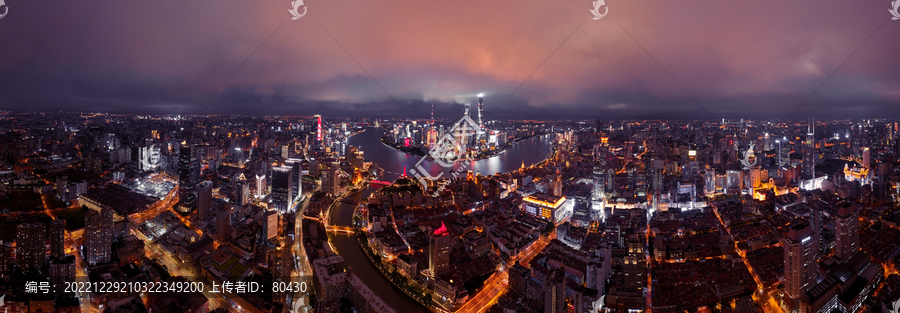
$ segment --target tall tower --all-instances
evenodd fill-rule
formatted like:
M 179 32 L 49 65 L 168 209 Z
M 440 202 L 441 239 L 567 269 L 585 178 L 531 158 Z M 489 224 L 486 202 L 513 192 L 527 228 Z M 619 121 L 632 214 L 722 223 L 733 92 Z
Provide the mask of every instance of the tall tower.
M 628 238 L 627 245 L 627 253 L 624 262 L 625 286 L 633 291 L 639 291 L 646 286 L 647 281 L 646 277 L 647 273 L 647 264 L 643 238 L 637 234 L 633 234 Z
M 846 261 L 853 257 L 859 249 L 859 236 L 858 205 L 850 203 L 844 203 L 838 210 L 835 219 L 835 233 L 836 238 L 835 251 L 835 256 L 842 261 Z
M 442 222 L 441 227 L 430 233 L 429 252 L 429 268 L 432 274 L 432 277 L 436 279 L 450 272 L 450 254 L 452 238 L 444 223 Z
M 471 105 L 467 103 L 464 106 L 464 114 L 465 116 L 469 116 L 470 107 Z
M 815 174 L 815 157 L 816 153 L 815 148 L 815 121 L 813 120 L 808 127 L 808 131 L 806 135 L 806 139 L 803 145 L 803 154 L 802 171 L 803 175 L 809 178 L 814 178 Z
M 784 301 L 790 312 L 797 312 L 799 308 L 799 298 L 813 287 L 816 281 L 817 265 L 816 261 L 817 245 L 812 228 L 808 225 L 803 223 L 794 223 L 781 239 L 785 250 L 784 257 L 784 266 L 785 296 Z
M 549 273 L 545 282 L 544 300 L 545 298 L 544 312 L 549 313 L 562 313 L 566 312 L 566 283 L 565 272 L 561 269 L 556 269 Z
M 314 115 L 317 125 L 316 127 L 317 141 L 321 142 L 323 138 L 322 131 L 322 120 L 321 115 L 317 115 L 319 114 L 315 115 Z
M 598 201 L 605 198 L 605 191 L 606 181 L 605 172 L 602 167 L 598 166 L 594 166 L 592 174 L 593 185 L 592 194 L 592 200 Z
M 83 248 L 86 261 L 92 265 L 107 263 L 112 260 L 112 253 L 113 229 L 114 225 L 113 216 L 113 210 L 107 206 L 99 210 L 90 209 L 85 215 L 84 238 Z
M 272 203 L 275 209 L 281 214 L 292 212 L 291 207 L 294 197 L 292 168 L 288 166 L 281 166 L 273 168 L 272 197 L 273 195 Z
M 478 139 L 482 138 L 484 134 L 484 127 L 482 122 L 483 106 L 483 93 L 479 93 L 478 96 L 478 126 L 479 128 L 477 134 Z
M 871 169 L 871 152 L 869 147 L 863 147 L 862 150 L 862 163 L 863 167 L 867 169 Z
M 267 184 L 265 175 L 263 173 L 259 173 L 255 175 L 256 183 L 256 198 L 261 199 L 267 194 Z
M 198 198 L 196 186 L 199 175 L 200 168 L 199 163 L 196 159 L 196 155 L 193 146 L 186 143 L 182 142 L 179 152 L 178 175 L 179 173 L 179 203 L 177 207 L 181 213 L 188 213 L 196 209 Z

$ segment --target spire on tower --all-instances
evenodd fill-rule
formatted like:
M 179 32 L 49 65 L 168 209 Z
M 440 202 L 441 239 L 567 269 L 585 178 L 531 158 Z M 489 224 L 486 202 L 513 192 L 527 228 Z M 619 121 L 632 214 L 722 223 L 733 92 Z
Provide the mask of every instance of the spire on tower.
M 479 128 L 477 134 L 478 138 L 481 139 L 481 138 L 484 134 L 484 128 L 482 123 L 483 101 L 483 93 L 479 93 L 478 96 L 478 124 Z

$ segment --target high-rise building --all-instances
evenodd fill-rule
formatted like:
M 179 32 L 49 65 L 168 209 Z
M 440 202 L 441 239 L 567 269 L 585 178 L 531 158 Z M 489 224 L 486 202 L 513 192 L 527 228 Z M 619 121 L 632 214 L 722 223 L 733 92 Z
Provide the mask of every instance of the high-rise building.
M 593 186 L 592 193 L 592 200 L 599 200 L 605 198 L 605 189 L 606 181 L 605 172 L 602 167 L 595 166 L 592 173 Z
M 627 250 L 624 262 L 625 286 L 633 291 L 640 291 L 646 286 L 647 282 L 647 266 L 644 243 L 640 235 L 636 234 L 632 234 L 628 239 L 626 246 Z
M 216 228 L 218 239 L 221 241 L 226 241 L 230 239 L 231 229 L 231 216 L 233 205 L 227 204 L 220 207 L 216 210 Z
M 293 181 L 292 168 L 287 166 L 282 166 L 273 168 L 272 195 L 272 205 L 275 210 L 282 214 L 292 212 L 292 205 L 294 197 L 293 188 Z
M 265 238 L 269 240 L 277 236 L 278 228 L 278 224 L 279 214 L 275 211 L 267 211 L 265 214 Z
M 178 168 L 179 180 L 179 202 L 177 208 L 180 213 L 189 213 L 196 209 L 197 205 L 197 194 L 196 185 L 199 179 L 199 171 L 200 173 L 199 163 L 196 159 L 193 146 L 186 143 L 182 142 L 180 149 Z
M 56 292 L 61 293 L 65 291 L 65 284 L 68 282 L 74 282 L 76 277 L 75 256 L 73 255 L 68 255 L 68 256 L 57 258 L 52 258 L 49 265 L 51 286 L 55 286 Z
M 817 244 L 814 238 L 814 232 L 810 226 L 801 222 L 792 224 L 789 229 L 782 238 L 783 247 L 785 248 L 784 255 L 785 307 L 792 312 L 796 311 L 799 307 L 799 301 L 800 297 L 812 288 L 816 282 L 817 268 L 816 256 L 817 252 Z
M 478 96 L 478 126 L 479 128 L 477 132 L 477 139 L 482 139 L 484 136 L 484 128 L 482 120 L 483 108 L 483 97 L 484 97 L 483 93 L 479 93 Z
M 429 233 L 429 268 L 434 278 L 438 278 L 450 272 L 450 256 L 452 237 L 442 221 L 441 227 Z
M 803 143 L 803 151 L 802 174 L 809 178 L 814 178 L 815 174 L 815 161 L 816 157 L 815 144 L 815 125 L 814 120 L 808 127 L 808 132 L 807 132 L 805 141 Z
M 841 205 L 835 216 L 835 235 L 836 239 L 835 250 L 835 257 L 843 261 L 847 261 L 854 256 L 859 249 L 859 222 L 858 217 L 859 205 L 847 202 Z
M 316 137 L 318 142 L 320 142 L 323 140 L 322 127 L 322 120 L 321 115 L 316 114 L 318 115 L 314 115 L 315 120 L 316 124 Z
M 236 195 L 235 196 L 237 202 L 242 206 L 244 206 L 250 203 L 250 192 L 249 185 L 246 181 L 242 181 L 237 184 L 235 191 Z
M 16 237 L 16 259 L 20 269 L 24 272 L 32 270 L 40 270 L 45 262 L 45 228 L 44 223 L 36 222 L 30 223 L 22 223 L 18 225 Z
M 208 180 L 202 182 L 197 186 L 198 198 L 198 206 L 197 204 L 198 212 L 198 218 L 202 220 L 206 220 L 211 217 L 210 211 L 212 204 L 212 182 Z
M 255 176 L 256 188 L 256 197 L 257 199 L 261 199 L 267 195 L 267 191 L 268 187 L 267 188 L 266 176 L 262 173 L 260 173 Z
M 545 286 L 544 301 L 545 303 L 543 312 L 548 313 L 562 313 L 567 312 L 566 307 L 566 283 L 565 272 L 561 269 L 555 269 L 549 273 L 545 282 Z
M 61 218 L 54 220 L 50 223 L 49 235 L 50 247 L 50 258 L 61 258 L 65 256 L 65 232 L 66 220 Z
M 111 261 L 112 253 L 113 229 L 114 225 L 113 216 L 113 211 L 110 207 L 105 207 L 100 210 L 91 209 L 86 213 L 85 218 L 83 251 L 87 262 L 92 265 L 107 263 Z
M 303 175 L 302 170 L 302 159 L 289 159 L 285 162 L 291 166 L 292 170 L 291 177 L 292 175 L 292 186 L 293 192 L 295 199 L 299 199 L 302 194 L 302 179 Z
M 871 152 L 869 147 L 863 147 L 862 150 L 862 166 L 867 169 L 872 169 L 871 166 Z
M 333 195 L 337 194 L 340 189 L 340 184 L 341 180 L 340 175 L 340 162 L 332 162 L 329 169 L 322 173 L 322 188 L 325 193 Z

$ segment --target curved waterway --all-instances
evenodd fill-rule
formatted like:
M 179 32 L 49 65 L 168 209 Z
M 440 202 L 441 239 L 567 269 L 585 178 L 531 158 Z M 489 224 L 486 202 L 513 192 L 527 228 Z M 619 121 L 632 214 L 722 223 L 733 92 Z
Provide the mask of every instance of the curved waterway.
M 358 277 L 389 305 L 399 312 L 430 312 L 428 308 L 422 305 L 391 283 L 368 258 L 354 235 L 329 234 L 337 253 L 343 256 L 346 263 Z M 552 136 L 545 135 L 533 137 L 517 143 L 501 154 L 487 159 L 466 162 L 464 167 L 484 175 L 514 171 L 523 165 L 528 166 L 538 163 L 547 158 L 553 146 Z M 348 144 L 359 147 L 365 154 L 365 159 L 371 161 L 386 171 L 380 180 L 392 182 L 403 174 L 404 167 L 408 170 L 414 167 L 421 157 L 410 155 L 387 146 L 379 140 L 386 131 L 380 128 L 368 128 L 367 130 L 350 138 Z M 330 224 L 337 226 L 352 226 L 352 217 L 356 205 L 341 202 L 331 211 Z M 434 176 L 444 172 L 443 177 L 449 177 L 450 170 L 460 170 L 460 166 L 450 169 L 427 159 L 420 165 Z M 376 189 L 371 187 L 348 196 L 357 203 L 372 194 Z M 420 269 L 428 264 L 419 264 Z

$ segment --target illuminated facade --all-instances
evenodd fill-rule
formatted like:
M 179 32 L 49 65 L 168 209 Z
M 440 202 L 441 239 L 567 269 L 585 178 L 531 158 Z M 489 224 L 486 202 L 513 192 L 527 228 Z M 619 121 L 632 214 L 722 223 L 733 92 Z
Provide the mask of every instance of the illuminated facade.
M 83 248 L 84 258 L 89 264 L 93 265 L 107 263 L 112 260 L 112 246 L 114 221 L 113 220 L 113 210 L 107 206 L 99 210 L 93 209 L 89 209 L 85 216 L 84 239 Z
M 433 277 L 438 278 L 450 272 L 450 257 L 452 237 L 442 221 L 441 227 L 430 233 L 429 234 L 429 269 Z
M 815 149 L 815 141 L 814 136 L 815 130 L 814 121 L 808 128 L 808 133 L 806 134 L 806 138 L 803 143 L 803 147 L 802 174 L 809 178 L 814 178 L 815 174 L 815 158 L 816 154 Z
M 316 137 L 318 142 L 320 142 L 323 140 L 322 127 L 322 119 L 320 115 L 313 115 L 316 120 L 317 125 L 316 128 Z
M 525 198 L 521 206 L 522 211 L 530 215 L 550 221 L 556 224 L 560 223 L 566 218 L 572 215 L 572 212 L 563 205 L 566 201 L 566 197 L 538 193 Z
M 44 224 L 36 222 L 34 223 L 23 223 L 18 225 L 16 235 L 16 246 L 15 250 L 16 256 L 16 260 L 19 266 L 23 271 L 34 270 L 40 270 L 44 263 L 45 259 L 45 254 L 44 237 L 45 229 Z
M 293 211 L 292 205 L 294 197 L 292 168 L 288 166 L 282 166 L 273 168 L 272 197 L 272 207 L 280 213 L 288 213 Z
M 835 236 L 836 241 L 834 255 L 842 261 L 846 261 L 853 257 L 859 249 L 859 222 L 858 217 L 859 205 L 848 203 L 843 203 L 835 216 Z
M 267 184 L 266 180 L 265 175 L 261 174 L 257 174 L 255 178 L 256 178 L 256 198 L 260 199 L 264 197 L 267 193 Z
M 802 223 L 794 223 L 782 238 L 783 246 L 785 250 L 784 255 L 784 288 L 785 296 L 783 301 L 786 309 L 790 312 L 797 312 L 799 309 L 799 299 L 816 284 L 817 270 L 816 256 L 818 249 L 818 242 L 814 238 L 814 232 L 810 226 Z

